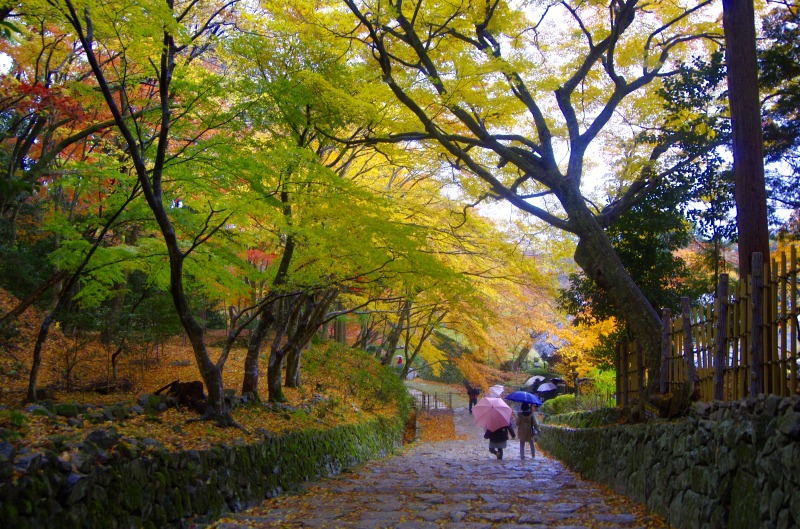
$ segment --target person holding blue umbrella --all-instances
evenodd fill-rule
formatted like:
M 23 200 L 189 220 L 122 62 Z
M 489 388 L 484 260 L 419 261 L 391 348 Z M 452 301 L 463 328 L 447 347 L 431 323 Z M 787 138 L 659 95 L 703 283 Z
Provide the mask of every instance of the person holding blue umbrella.
M 523 403 L 527 403 L 534 406 L 541 406 L 542 402 L 540 398 L 536 395 L 532 393 L 524 391 L 514 391 L 503 399 L 508 400 L 514 402 Z
M 521 407 L 521 413 L 517 415 L 516 421 L 518 437 L 520 444 L 520 459 L 525 460 L 525 445 L 527 442 L 530 446 L 531 458 L 535 459 L 535 453 L 534 436 L 539 434 L 539 425 L 537 419 L 533 413 L 531 404 L 527 402 L 522 402 Z

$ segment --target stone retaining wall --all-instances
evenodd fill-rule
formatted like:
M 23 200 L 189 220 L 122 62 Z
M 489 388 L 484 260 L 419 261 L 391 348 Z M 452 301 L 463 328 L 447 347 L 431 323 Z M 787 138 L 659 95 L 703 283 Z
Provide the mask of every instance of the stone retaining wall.
M 678 421 L 575 429 L 544 425 L 538 442 L 543 449 L 588 479 L 607 484 L 618 492 L 647 505 L 648 509 L 665 516 L 673 528 L 722 528 L 739 529 L 800 527 L 800 398 L 760 397 L 732 403 L 694 404 L 688 417 Z
M 173 452 L 117 444 L 112 452 L 103 448 L 104 435 L 95 436 L 97 457 L 69 460 L 53 452 L 31 455 L 20 469 L 20 460 L 0 456 L 0 527 L 20 529 L 46 528 L 53 529 L 124 529 L 186 527 L 188 517 L 199 514 L 215 517 L 225 512 L 241 510 L 264 499 L 295 488 L 304 481 L 338 473 L 344 468 L 384 455 L 402 443 L 403 423 L 399 420 L 374 420 L 367 423 L 319 431 L 307 431 L 272 437 L 266 434 L 263 442 L 251 445 L 219 446 L 200 451 Z

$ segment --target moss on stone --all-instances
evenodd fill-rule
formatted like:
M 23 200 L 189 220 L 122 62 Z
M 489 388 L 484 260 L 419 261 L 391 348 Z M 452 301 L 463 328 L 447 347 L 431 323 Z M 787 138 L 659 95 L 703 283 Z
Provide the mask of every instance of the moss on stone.
M 760 491 L 756 481 L 756 478 L 748 473 L 740 472 L 733 479 L 731 491 L 731 506 L 728 529 L 746 529 L 760 526 L 759 519 L 759 505 Z
M 73 418 L 78 417 L 80 411 L 76 403 L 60 403 L 53 405 L 52 409 L 55 414 L 60 416 Z
M 296 489 L 305 481 L 328 475 L 375 457 L 382 456 L 401 443 L 404 423 L 400 417 L 394 420 L 378 419 L 366 423 L 316 431 L 293 432 L 279 437 L 268 436 L 260 443 L 247 446 L 216 446 L 208 450 L 181 453 L 157 452 L 133 459 L 121 457 L 75 481 L 72 488 L 63 488 L 67 475 L 55 459 L 42 458 L 36 472 L 22 477 L 11 487 L 0 483 L 0 527 L 48 527 L 54 529 L 104 527 L 178 527 L 182 519 L 199 514 L 218 516 L 233 506 L 248 506 L 279 493 Z M 75 485 L 81 485 L 81 494 L 76 494 Z M 29 516 L 20 516 L 20 509 L 27 512 Z

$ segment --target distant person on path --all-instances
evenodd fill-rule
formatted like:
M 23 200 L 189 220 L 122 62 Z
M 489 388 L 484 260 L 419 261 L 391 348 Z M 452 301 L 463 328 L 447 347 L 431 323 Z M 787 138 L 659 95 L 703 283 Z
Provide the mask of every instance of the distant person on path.
M 516 421 L 520 446 L 520 459 L 525 460 L 525 444 L 529 442 L 531 454 L 531 459 L 535 458 L 535 453 L 534 436 L 539 434 L 539 425 L 535 416 L 529 403 L 522 403 L 521 408 L 521 412 L 517 417 Z
M 493 454 L 495 454 L 498 460 L 503 460 L 503 451 L 506 447 L 509 436 L 513 439 L 516 435 L 511 423 L 494 431 L 485 430 L 484 438 L 489 439 L 489 451 Z
M 464 383 L 467 393 L 469 401 L 469 413 L 472 414 L 472 409 L 475 404 L 477 404 L 477 398 L 480 393 L 480 389 L 475 387 L 471 386 L 467 380 Z

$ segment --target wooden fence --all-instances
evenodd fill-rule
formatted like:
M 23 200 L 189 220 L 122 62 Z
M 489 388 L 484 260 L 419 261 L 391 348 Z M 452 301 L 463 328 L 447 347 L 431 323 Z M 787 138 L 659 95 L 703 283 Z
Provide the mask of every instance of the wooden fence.
M 451 392 L 429 394 L 415 389 L 409 388 L 409 392 L 414 400 L 416 409 L 419 411 L 444 410 L 448 409 L 452 410 L 453 406 L 453 393 Z
M 693 380 L 702 400 L 735 400 L 760 393 L 788 396 L 798 392 L 798 348 L 800 336 L 800 310 L 798 306 L 798 261 L 796 248 L 792 247 L 788 255 L 784 253 L 772 260 L 770 269 L 763 270 L 761 254 L 753 254 L 752 276 L 739 284 L 735 292 L 729 294 L 727 274 L 721 275 L 714 304 L 690 309 L 688 297 L 682 300 L 682 313 L 675 319 L 666 309 L 662 319 L 665 323 L 662 338 L 662 378 L 660 388 L 662 392 L 674 390 L 688 380 Z M 635 343 L 620 345 L 618 351 L 617 381 L 618 405 L 625 405 L 637 400 L 646 383 L 647 372 L 644 358 Z

